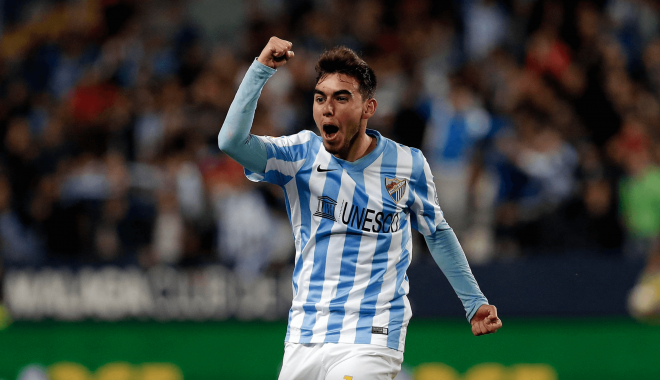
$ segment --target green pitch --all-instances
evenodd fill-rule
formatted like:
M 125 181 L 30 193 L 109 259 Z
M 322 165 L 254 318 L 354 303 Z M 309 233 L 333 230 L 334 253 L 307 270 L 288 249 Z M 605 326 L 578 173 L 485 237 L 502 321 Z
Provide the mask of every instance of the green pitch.
M 39 364 L 56 380 L 60 377 L 69 380 L 148 380 L 157 378 L 161 380 L 203 380 L 214 378 L 239 380 L 276 379 L 283 351 L 283 339 L 286 329 L 286 322 L 143 322 L 137 321 L 111 322 L 15 322 L 0 330 L 0 380 L 16 380 L 20 370 L 30 364 Z M 413 318 L 409 329 L 404 363 L 421 380 L 433 374 L 439 380 L 472 380 L 485 372 L 494 380 L 526 378 L 539 380 L 660 378 L 660 367 L 655 365 L 660 344 L 660 327 L 641 324 L 626 318 L 548 319 L 520 319 L 504 318 L 504 328 L 491 336 L 473 337 L 466 321 L 455 319 L 423 320 Z

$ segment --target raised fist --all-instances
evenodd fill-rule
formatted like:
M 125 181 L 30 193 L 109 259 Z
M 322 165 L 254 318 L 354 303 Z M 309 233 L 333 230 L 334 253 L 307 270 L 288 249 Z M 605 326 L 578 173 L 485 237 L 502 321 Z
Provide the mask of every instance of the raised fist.
M 294 57 L 294 53 L 292 50 L 292 43 L 274 36 L 270 38 L 268 43 L 262 51 L 258 58 L 258 61 L 263 64 L 272 68 L 276 69 L 284 65 L 290 58 Z

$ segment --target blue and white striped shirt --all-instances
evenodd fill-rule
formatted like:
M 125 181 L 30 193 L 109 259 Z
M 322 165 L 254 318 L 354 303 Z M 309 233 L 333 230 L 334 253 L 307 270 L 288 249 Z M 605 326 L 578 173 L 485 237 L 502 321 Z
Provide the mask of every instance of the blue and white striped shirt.
M 293 277 L 294 294 L 286 340 L 290 342 L 309 343 L 331 342 L 376 344 L 403 351 L 407 324 L 412 314 L 407 297 L 409 286 L 406 271 L 412 257 L 411 227 L 429 236 L 444 218 L 436 200 L 435 188 L 429 166 L 419 150 L 400 145 L 372 130 L 366 131 L 377 138 L 376 149 L 355 162 L 342 161 L 326 151 L 319 136 L 309 131 L 283 137 L 258 137 L 266 144 L 268 157 L 265 174 L 248 173 L 249 179 L 277 184 L 284 189 L 288 215 L 292 226 L 296 249 L 295 267 Z

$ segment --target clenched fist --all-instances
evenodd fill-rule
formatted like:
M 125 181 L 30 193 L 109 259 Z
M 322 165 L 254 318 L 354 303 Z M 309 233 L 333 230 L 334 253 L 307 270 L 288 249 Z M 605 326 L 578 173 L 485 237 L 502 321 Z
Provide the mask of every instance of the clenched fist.
M 502 321 L 498 318 L 496 306 L 491 305 L 481 305 L 477 312 L 475 314 L 470 322 L 472 326 L 472 333 L 476 336 L 488 334 L 497 332 L 498 329 L 502 327 Z
M 273 36 L 270 39 L 268 43 L 262 51 L 258 58 L 259 62 L 274 69 L 276 69 L 284 65 L 290 58 L 294 57 L 294 53 L 292 50 L 292 43 Z

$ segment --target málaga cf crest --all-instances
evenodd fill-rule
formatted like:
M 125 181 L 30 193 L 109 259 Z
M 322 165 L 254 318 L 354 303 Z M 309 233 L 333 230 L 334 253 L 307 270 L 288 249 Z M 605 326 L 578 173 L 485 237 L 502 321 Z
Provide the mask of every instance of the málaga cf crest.
M 387 191 L 396 204 L 402 199 L 402 198 L 405 193 L 407 181 L 404 179 L 400 179 L 396 178 L 392 179 L 385 177 L 385 186 Z

